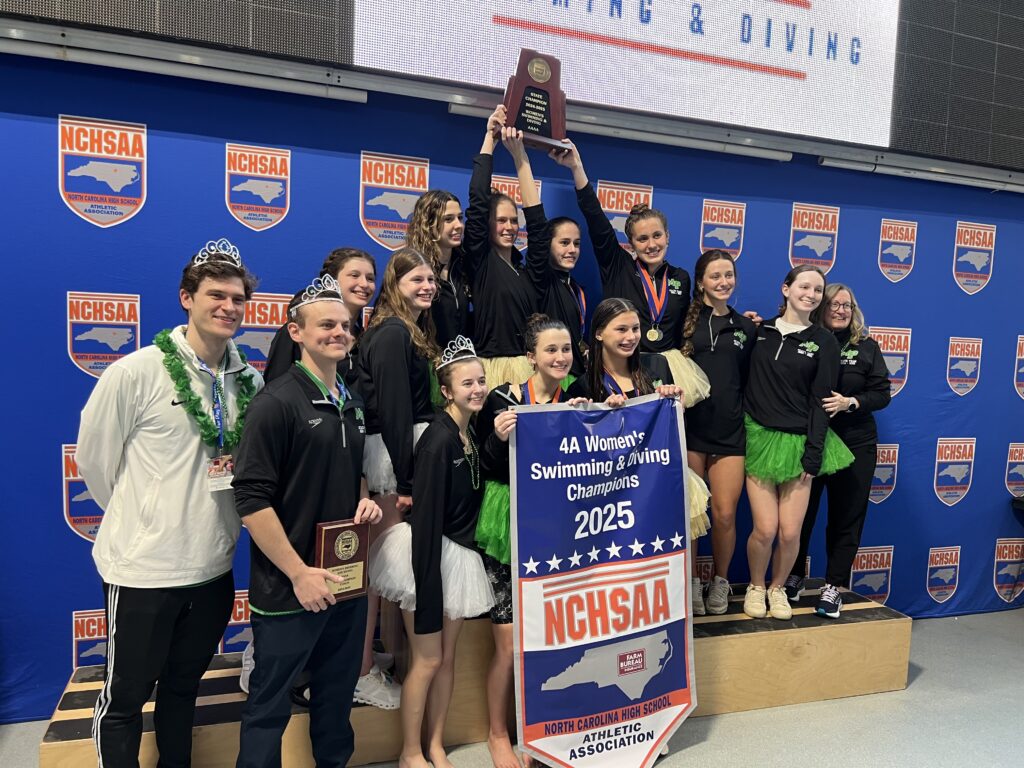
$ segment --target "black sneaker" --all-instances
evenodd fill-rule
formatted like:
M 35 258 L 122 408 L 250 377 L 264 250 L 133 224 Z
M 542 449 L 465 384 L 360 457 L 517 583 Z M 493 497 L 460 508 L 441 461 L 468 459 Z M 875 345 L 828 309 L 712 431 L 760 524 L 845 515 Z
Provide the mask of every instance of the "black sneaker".
M 817 615 L 835 619 L 839 617 L 843 602 L 838 588 L 830 584 L 827 584 L 822 588 L 821 593 L 816 609 Z
M 803 592 L 804 578 L 791 574 L 786 580 L 783 587 L 787 597 L 791 603 L 795 603 L 799 601 Z

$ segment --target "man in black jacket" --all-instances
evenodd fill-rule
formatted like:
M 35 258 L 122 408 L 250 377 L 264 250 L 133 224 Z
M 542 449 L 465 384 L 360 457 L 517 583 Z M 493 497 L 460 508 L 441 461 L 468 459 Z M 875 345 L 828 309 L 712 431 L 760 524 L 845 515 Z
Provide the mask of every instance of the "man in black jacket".
M 341 579 L 324 569 L 313 567 L 317 524 L 351 517 L 356 522 L 379 522 L 382 510 L 368 498 L 361 479 L 364 425 L 362 402 L 347 390 L 336 369 L 351 345 L 351 320 L 333 279 L 327 275 L 293 298 L 289 308 L 291 338 L 301 346 L 301 359 L 252 402 L 235 466 L 234 492 L 237 511 L 251 535 L 250 601 L 256 662 L 240 729 L 239 767 L 280 766 L 280 740 L 290 716 L 290 690 L 295 676 L 305 668 L 310 670 L 310 737 L 317 766 L 345 767 L 354 750 L 354 735 L 348 718 L 359 669 L 366 617 L 366 597 L 336 601 L 327 584 Z

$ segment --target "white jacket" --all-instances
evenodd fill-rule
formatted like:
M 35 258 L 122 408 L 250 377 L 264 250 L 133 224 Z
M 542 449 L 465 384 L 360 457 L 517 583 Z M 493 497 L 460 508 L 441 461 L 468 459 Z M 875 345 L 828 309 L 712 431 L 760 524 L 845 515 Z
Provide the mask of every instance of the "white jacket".
M 122 586 L 152 588 L 184 586 L 211 580 L 230 571 L 240 527 L 231 489 L 211 493 L 207 484 L 207 462 L 217 451 L 202 442 L 198 426 L 179 403 L 173 382 L 163 363 L 163 353 L 155 346 L 147 346 L 110 365 L 102 374 L 82 413 L 76 456 L 80 473 L 104 514 L 93 549 L 93 557 L 103 581 Z M 197 358 L 185 339 L 183 325 L 173 329 L 171 337 L 181 353 L 195 393 L 200 394 L 205 412 L 212 414 L 212 377 L 200 370 Z M 229 342 L 229 359 L 224 378 L 229 429 L 237 420 L 238 373 L 249 371 L 258 390 L 263 385 L 260 374 L 242 362 L 233 343 Z

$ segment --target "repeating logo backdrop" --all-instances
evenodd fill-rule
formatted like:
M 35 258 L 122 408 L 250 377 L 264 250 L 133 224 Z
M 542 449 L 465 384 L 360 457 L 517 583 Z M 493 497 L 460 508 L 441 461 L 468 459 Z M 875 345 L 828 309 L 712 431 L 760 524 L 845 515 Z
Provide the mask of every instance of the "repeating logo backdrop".
M 5 198 L 9 303 L 13 311 L 6 344 L 12 370 L 5 380 L 7 434 L 18 438 L 5 478 L 8 532 L 0 546 L 10 598 L 0 618 L 5 653 L 0 673 L 0 722 L 49 716 L 73 664 L 99 661 L 103 596 L 88 541 L 101 515 L 78 476 L 74 453 L 80 410 L 105 367 L 185 318 L 176 299 L 186 259 L 209 239 L 231 238 L 260 280 L 260 295 L 245 318 L 243 348 L 258 363 L 286 298 L 309 281 L 331 249 L 345 244 L 365 248 L 377 258 L 379 274 L 402 237 L 417 196 L 430 186 L 452 190 L 465 203 L 473 156 L 479 147 L 484 121 L 451 116 L 441 104 L 376 94 L 367 105 L 301 98 L 127 72 L 6 56 L 0 59 L 0 77 L 9 84 L 0 131 L 17 150 L 6 159 L 17 192 Z M 823 168 L 800 156 L 786 164 L 576 135 L 590 178 L 624 180 L 602 198 L 610 216 L 622 216 L 627 204 L 649 199 L 669 217 L 669 260 L 692 271 L 699 243 L 715 229 L 743 229 L 730 248 L 742 247 L 735 306 L 774 315 L 791 257 L 830 263 L 829 279 L 848 283 L 881 344 L 900 393 L 878 418 L 881 450 L 862 546 L 892 552 L 859 559 L 861 588 L 886 592 L 887 605 L 915 616 L 949 615 L 1021 606 L 1024 527 L 1010 505 L 1024 487 L 1024 325 L 1018 309 L 1024 266 L 1012 248 L 1024 239 L 1019 196 Z M 249 157 L 233 166 L 271 199 L 240 189 L 254 206 L 285 209 L 275 225 L 255 230 L 225 204 L 227 145 L 287 152 L 287 178 L 273 176 L 269 158 Z M 539 153 L 530 153 L 548 214 L 579 217 L 570 174 Z M 950 339 L 983 340 L 975 385 L 962 396 L 950 384 Z M 602 294 L 586 232 L 578 276 L 593 307 Z M 969 463 L 955 449 L 936 467 L 939 439 L 974 441 Z M 811 575 L 824 573 L 824 512 L 811 551 Z M 236 588 L 248 587 L 248 543 L 243 533 L 235 563 Z M 958 282 L 950 267 L 986 277 L 984 289 L 970 295 Z M 238 649 L 245 629 L 243 607 L 225 634 L 225 650 Z M 933 550 L 959 548 L 953 581 L 943 554 L 932 568 Z M 879 265 L 889 260 L 914 266 L 896 283 Z M 748 576 L 741 545 L 729 573 L 737 583 Z M 745 499 L 738 513 L 739 541 L 751 530 Z M 514 175 L 511 159 L 498 148 L 496 174 Z M 937 474 L 944 494 L 967 490 L 951 507 L 935 490 Z M 104 214 L 114 227 L 91 221 L 76 205 Z M 106 165 L 68 175 L 92 162 L 124 166 L 115 177 Z M 707 570 L 710 541 L 701 540 L 698 563 Z M 905 223 L 885 231 L 882 220 Z

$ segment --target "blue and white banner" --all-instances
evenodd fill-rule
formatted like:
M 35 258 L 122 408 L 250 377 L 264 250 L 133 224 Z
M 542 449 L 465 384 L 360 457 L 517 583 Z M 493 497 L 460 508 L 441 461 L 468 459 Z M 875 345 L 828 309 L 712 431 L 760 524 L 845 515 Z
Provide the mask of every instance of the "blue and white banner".
M 512 548 L 514 609 L 517 617 L 515 677 L 519 745 L 545 764 L 582 768 L 652 765 L 672 733 L 696 706 L 689 607 L 689 525 L 685 494 L 685 448 L 681 406 L 674 400 L 651 396 L 634 400 L 624 407 L 551 405 L 521 407 L 512 440 Z

